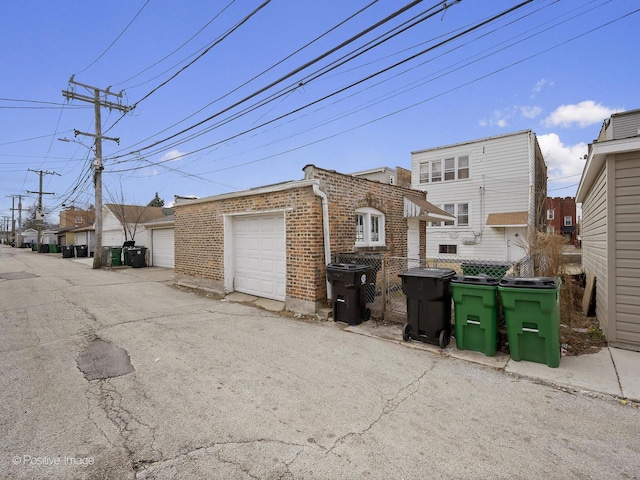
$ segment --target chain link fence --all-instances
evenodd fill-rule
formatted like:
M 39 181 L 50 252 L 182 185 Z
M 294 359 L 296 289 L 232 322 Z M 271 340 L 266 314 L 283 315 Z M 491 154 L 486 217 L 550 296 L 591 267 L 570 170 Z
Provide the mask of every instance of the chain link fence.
M 485 275 L 497 278 L 501 278 L 505 276 L 518 277 L 529 277 L 534 275 L 535 270 L 533 261 L 527 257 L 515 262 L 508 262 L 500 260 L 488 260 L 457 257 L 439 257 L 425 260 L 413 259 L 402 257 L 388 257 L 386 264 L 385 288 L 386 294 L 386 302 L 384 312 L 384 318 L 393 321 L 405 322 L 406 318 L 406 297 L 402 289 L 402 280 L 398 275 L 414 267 L 428 267 L 454 270 L 459 275 Z
M 406 297 L 402 288 L 402 279 L 399 274 L 416 267 L 426 267 L 450 269 L 461 275 L 486 275 L 498 278 L 506 276 L 517 277 L 529 277 L 534 276 L 536 270 L 534 261 L 529 258 L 524 258 L 516 262 L 510 262 L 499 260 L 467 258 L 450 256 L 427 259 L 415 259 L 404 257 L 385 257 L 379 253 L 351 253 L 336 253 L 333 258 L 333 262 L 338 263 L 365 265 L 371 267 L 371 273 L 369 283 L 366 288 L 366 302 L 374 317 L 387 321 L 406 323 Z

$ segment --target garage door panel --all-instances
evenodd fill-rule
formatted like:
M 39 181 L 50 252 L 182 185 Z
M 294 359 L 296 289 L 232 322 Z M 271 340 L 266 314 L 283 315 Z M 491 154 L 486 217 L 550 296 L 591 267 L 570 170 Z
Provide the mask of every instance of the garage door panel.
M 168 228 L 166 229 L 154 229 L 152 232 L 152 266 L 174 268 L 174 228 Z
M 284 214 L 263 216 L 235 218 L 233 227 L 234 253 L 234 289 L 242 292 L 273 299 L 284 300 L 286 295 L 286 271 Z

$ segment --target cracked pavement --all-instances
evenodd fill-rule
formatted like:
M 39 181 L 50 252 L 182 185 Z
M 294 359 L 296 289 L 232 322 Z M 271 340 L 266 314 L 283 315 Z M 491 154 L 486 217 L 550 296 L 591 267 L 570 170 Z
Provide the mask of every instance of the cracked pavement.
M 69 259 L 1 246 L 0 272 L 29 272 L 38 276 L 0 277 L 0 452 L 0 478 L 172 479 L 491 478 L 640 478 L 639 408 L 602 397 L 572 394 L 475 364 L 347 332 L 332 323 L 301 320 L 236 303 L 218 301 L 144 277 L 146 272 L 95 270 Z M 96 337 L 125 349 L 135 370 L 122 376 L 87 380 L 76 364 L 79 355 Z

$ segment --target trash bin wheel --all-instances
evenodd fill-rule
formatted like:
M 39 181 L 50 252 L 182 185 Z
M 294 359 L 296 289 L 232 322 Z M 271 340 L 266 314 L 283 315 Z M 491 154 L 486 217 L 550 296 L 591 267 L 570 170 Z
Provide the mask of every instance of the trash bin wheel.
M 369 308 L 365 308 L 363 315 L 364 319 L 364 321 L 368 321 L 371 317 L 371 311 Z
M 405 324 L 403 327 L 402 332 L 402 337 L 404 341 L 409 341 L 411 337 L 410 334 L 410 332 L 411 328 L 409 324 Z
M 438 345 L 439 343 L 440 348 L 444 348 L 449 344 L 450 340 L 450 334 L 445 331 L 447 330 L 441 330 L 439 336 L 439 340 Z

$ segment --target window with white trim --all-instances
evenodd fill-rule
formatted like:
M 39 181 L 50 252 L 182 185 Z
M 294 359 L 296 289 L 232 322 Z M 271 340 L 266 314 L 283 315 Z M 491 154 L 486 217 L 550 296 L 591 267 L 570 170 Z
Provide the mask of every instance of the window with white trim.
M 441 208 L 448 213 L 456 217 L 456 220 L 449 220 L 442 222 L 431 222 L 430 225 L 433 226 L 469 226 L 469 203 L 460 203 L 458 204 L 444 204 Z
M 548 209 L 547 212 L 547 220 L 554 220 L 554 210 L 552 209 Z
M 550 225 L 548 226 L 547 227 L 547 233 L 551 235 L 555 234 L 555 230 L 554 226 Z
M 461 156 L 423 162 L 419 164 L 419 183 L 425 183 L 446 182 L 470 178 L 470 160 L 468 155 Z
M 564 219 L 564 226 L 572 226 L 572 216 L 565 216 Z
M 373 246 L 385 246 L 385 218 L 383 213 L 371 207 L 365 207 L 356 210 L 356 247 Z

